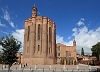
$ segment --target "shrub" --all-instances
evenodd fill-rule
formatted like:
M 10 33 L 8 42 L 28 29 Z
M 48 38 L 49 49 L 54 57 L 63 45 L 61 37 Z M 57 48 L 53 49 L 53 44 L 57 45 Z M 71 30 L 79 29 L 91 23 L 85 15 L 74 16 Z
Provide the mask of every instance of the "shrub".
M 60 65 L 61 63 L 63 66 L 64 63 L 64 59 L 61 59 L 60 61 Z

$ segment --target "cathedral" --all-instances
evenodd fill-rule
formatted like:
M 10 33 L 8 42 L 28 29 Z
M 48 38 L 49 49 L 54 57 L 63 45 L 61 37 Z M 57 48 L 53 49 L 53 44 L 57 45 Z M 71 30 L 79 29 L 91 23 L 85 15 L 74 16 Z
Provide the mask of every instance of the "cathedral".
M 24 36 L 24 44 L 23 59 L 22 58 L 23 62 L 23 63 L 32 64 L 32 65 L 35 64 L 40 64 L 44 65 L 51 64 L 55 64 L 60 63 L 60 60 L 64 59 L 65 62 L 67 58 L 70 59 L 72 59 L 72 61 L 76 61 L 76 43 L 75 39 L 73 42 L 73 46 L 68 46 L 61 44 L 56 44 L 56 26 L 54 22 L 49 18 L 44 16 L 38 16 L 37 13 L 37 9 L 35 5 L 34 6 L 32 9 L 32 16 L 26 20 L 25 19 L 24 28 L 25 29 Z
M 32 9 L 32 17 L 28 18 L 29 19 L 25 20 L 24 29 L 25 29 L 24 36 L 24 50 L 23 57 L 24 63 L 33 64 L 55 64 L 56 62 L 56 26 L 54 22 L 49 18 L 44 16 L 38 16 L 37 13 L 37 9 L 35 5 L 34 6 Z

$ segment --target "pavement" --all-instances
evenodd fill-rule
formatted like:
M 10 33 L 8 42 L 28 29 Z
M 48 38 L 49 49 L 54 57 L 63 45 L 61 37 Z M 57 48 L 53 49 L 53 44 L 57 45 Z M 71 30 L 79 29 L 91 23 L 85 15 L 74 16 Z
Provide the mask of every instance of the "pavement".
M 22 68 L 20 68 L 20 65 L 13 65 L 11 68 L 12 71 L 10 72 L 73 72 L 71 71 L 76 72 L 89 72 L 89 70 L 97 70 L 97 68 L 100 68 L 100 66 L 90 66 L 82 64 L 77 64 L 79 65 L 28 65 L 25 67 L 22 66 Z M 2 66 L 0 63 L 0 72 L 8 72 L 8 69 L 6 64 L 6 68 L 2 68 Z

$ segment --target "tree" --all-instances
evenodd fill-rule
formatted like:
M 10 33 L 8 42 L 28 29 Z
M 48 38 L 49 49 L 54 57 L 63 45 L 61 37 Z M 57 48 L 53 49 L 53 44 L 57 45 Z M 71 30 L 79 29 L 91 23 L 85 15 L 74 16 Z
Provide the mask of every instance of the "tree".
M 21 46 L 21 42 L 17 41 L 17 39 L 16 39 L 11 35 L 5 37 L 4 36 L 1 38 L 0 39 L 0 44 L 2 47 L 2 54 L 1 58 L 3 63 L 8 65 L 8 72 L 10 71 L 10 68 L 14 62 L 16 62 L 18 58 L 17 56 L 17 52 L 18 52 Z
M 82 47 L 81 51 L 81 55 L 85 56 L 84 55 L 84 49 Z
M 97 60 L 99 60 L 100 52 L 100 42 L 96 43 L 98 44 L 92 46 L 91 50 L 92 52 L 92 56 L 96 56 Z
M 63 66 L 64 63 L 64 59 L 61 59 L 60 61 L 60 65 L 61 63 Z

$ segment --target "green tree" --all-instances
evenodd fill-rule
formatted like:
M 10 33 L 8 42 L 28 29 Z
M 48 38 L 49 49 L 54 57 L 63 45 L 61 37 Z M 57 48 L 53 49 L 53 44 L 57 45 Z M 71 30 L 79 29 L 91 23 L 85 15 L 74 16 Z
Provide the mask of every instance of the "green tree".
M 84 55 L 84 49 L 82 47 L 81 51 L 81 55 L 85 56 Z
M 96 56 L 97 60 L 99 60 L 100 52 L 100 42 L 96 43 L 98 44 L 92 46 L 91 50 L 92 52 L 92 56 Z
M 60 61 L 60 65 L 61 63 L 63 66 L 64 63 L 64 59 L 61 59 Z
M 17 52 L 18 52 L 21 46 L 21 42 L 17 41 L 17 39 L 16 39 L 11 35 L 5 37 L 4 36 L 0 38 L 0 44 L 2 47 L 2 54 L 1 58 L 3 63 L 8 65 L 8 72 L 10 71 L 10 68 L 14 62 L 16 62 L 18 58 L 17 56 Z

